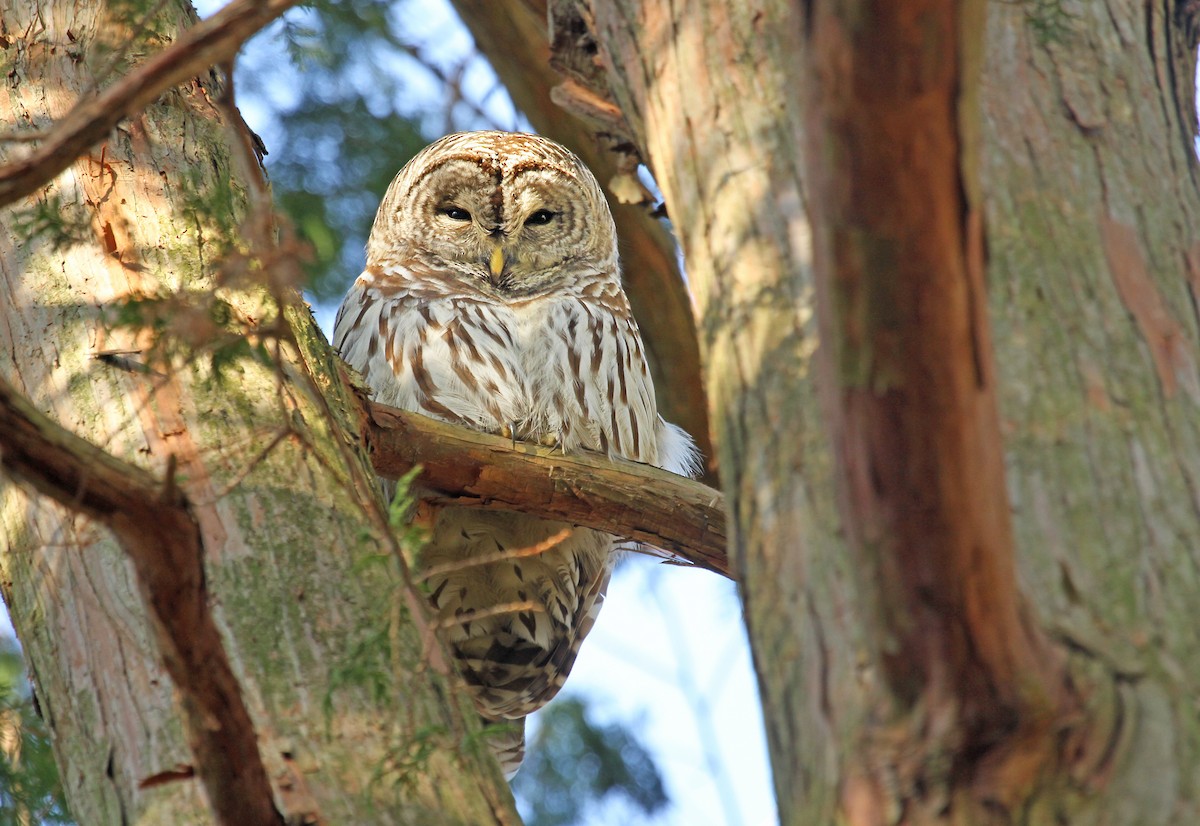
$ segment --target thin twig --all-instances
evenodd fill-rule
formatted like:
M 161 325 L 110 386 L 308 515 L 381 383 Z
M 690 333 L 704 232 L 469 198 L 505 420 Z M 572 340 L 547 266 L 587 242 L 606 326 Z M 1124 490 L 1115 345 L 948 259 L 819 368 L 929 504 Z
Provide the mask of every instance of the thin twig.
M 439 82 L 446 88 L 446 112 L 445 116 L 449 131 L 453 130 L 451 110 L 455 104 L 460 102 L 467 106 L 480 123 L 475 127 L 484 126 L 499 130 L 504 128 L 492 115 L 483 109 L 480 103 L 468 98 L 462 90 L 461 78 L 472 59 L 482 56 L 476 52 L 465 58 L 456 65 L 453 76 L 424 56 L 417 46 L 401 42 L 398 46 L 415 60 Z
M 509 560 L 540 555 L 562 543 L 572 532 L 571 528 L 565 528 L 549 537 L 531 546 L 479 555 L 449 563 L 433 566 L 423 571 L 416 578 L 416 582 L 423 583 L 434 577 L 449 573 Z
M 0 132 L 0 142 L 13 143 L 17 143 L 36 142 L 45 140 L 49 133 L 49 131 L 39 129 L 37 130 L 19 132 L 13 131 Z
M 119 63 L 123 61 L 132 46 L 138 42 L 138 38 L 148 30 L 147 22 L 157 17 L 159 13 L 166 4 L 167 0 L 158 0 L 154 4 L 142 12 L 126 34 L 122 37 L 120 45 L 110 54 L 105 62 L 95 73 L 89 87 L 89 93 L 98 90 L 101 85 L 115 70 Z
M 545 613 L 545 607 L 533 601 L 519 601 L 499 604 L 460 615 L 441 619 L 436 624 L 437 628 L 447 629 L 459 626 L 464 626 L 479 620 L 501 615 L 518 613 L 528 611 L 536 613 Z
M 295 435 L 295 431 L 289 426 L 285 426 L 277 431 L 271 441 L 242 467 L 235 476 L 208 500 L 197 500 L 194 506 L 205 506 L 214 504 L 230 494 L 256 469 L 268 458 L 271 452 L 288 437 Z

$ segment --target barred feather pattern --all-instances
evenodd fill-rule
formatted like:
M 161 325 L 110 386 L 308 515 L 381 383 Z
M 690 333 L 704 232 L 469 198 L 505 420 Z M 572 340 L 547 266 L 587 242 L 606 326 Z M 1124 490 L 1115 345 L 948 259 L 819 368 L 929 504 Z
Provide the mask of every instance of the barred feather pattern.
M 345 297 L 335 323 L 334 344 L 341 356 L 364 375 L 379 402 L 513 438 L 551 444 L 567 452 L 587 448 L 689 474 L 697 466 L 691 438 L 659 417 L 639 331 L 620 285 L 614 227 L 604 197 L 591 173 L 566 149 L 535 136 L 485 131 L 453 135 L 426 148 L 398 174 L 381 204 L 368 246 L 367 267 Z M 523 755 L 523 718 L 550 700 L 561 688 L 601 607 L 611 565 L 612 536 L 522 514 L 450 507 L 439 510 L 420 564 L 446 572 L 430 578 L 432 605 L 445 624 L 462 675 L 484 720 L 502 723 L 492 744 L 507 772 L 514 773 Z M 503 558 L 505 553 L 545 545 L 537 555 Z

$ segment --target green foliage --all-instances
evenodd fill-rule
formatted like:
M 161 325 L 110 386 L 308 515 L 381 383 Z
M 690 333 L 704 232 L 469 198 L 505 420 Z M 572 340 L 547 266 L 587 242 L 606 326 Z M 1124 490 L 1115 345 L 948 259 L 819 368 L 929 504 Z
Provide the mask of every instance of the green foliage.
M 228 170 L 216 169 L 208 172 L 193 168 L 182 171 L 177 179 L 180 187 L 180 199 L 184 215 L 207 233 L 206 241 L 216 249 L 208 254 L 222 255 L 237 246 L 240 240 L 239 223 L 245 212 L 246 203 L 244 194 L 234 188 L 234 177 Z M 215 156 L 210 161 L 216 165 L 219 159 Z
M 286 147 L 266 157 L 276 201 L 315 253 L 308 266 L 309 290 L 319 298 L 338 297 L 361 269 L 363 249 L 378 202 L 397 170 L 428 141 L 420 132 L 419 117 L 411 111 L 411 96 L 396 65 L 415 62 L 403 33 L 404 5 L 381 0 L 321 0 L 309 8 L 288 16 L 280 28 L 293 66 L 242 62 L 237 74 L 240 101 L 260 101 L 274 116 L 264 131 L 270 147 Z
M 108 6 L 113 14 L 128 21 L 135 21 L 152 14 L 159 4 L 154 0 L 109 0 Z
M 589 721 L 585 704 L 574 697 L 564 697 L 549 705 L 539 714 L 537 734 L 529 745 L 524 765 L 514 779 L 513 788 L 522 804 L 522 813 L 527 826 L 569 826 L 580 822 L 580 814 L 599 804 L 622 800 L 649 816 L 669 803 L 659 771 L 647 749 L 630 730 L 619 724 L 597 725 Z
M 398 668 L 412 667 L 413 661 L 421 653 L 415 649 L 397 650 L 406 636 L 399 631 L 412 623 L 401 589 L 410 587 L 405 579 L 396 576 L 395 591 L 386 608 L 376 612 L 377 622 L 364 630 L 347 648 L 334 668 L 323 702 L 327 726 L 333 725 L 335 692 L 350 688 L 365 691 L 375 704 L 385 705 L 396 688 Z M 393 744 L 371 772 L 371 784 L 387 783 L 410 793 L 427 773 L 429 760 L 436 752 L 448 750 L 453 733 L 444 725 L 424 725 Z M 404 557 L 410 560 L 427 541 L 425 529 L 411 523 L 417 500 L 410 489 L 422 470 L 417 465 L 394 483 L 386 483 L 385 490 L 390 492 L 388 518 L 393 537 Z M 353 562 L 351 570 L 357 573 L 382 567 L 391 571 L 397 562 L 392 548 L 380 549 L 369 532 L 364 532 L 362 550 Z M 477 744 L 469 737 L 465 744 L 467 748 L 476 748 Z
M 254 361 L 266 366 L 276 363 L 264 341 L 251 342 L 249 338 L 238 336 L 230 339 L 218 346 L 212 348 L 208 353 L 210 369 L 215 380 L 219 382 L 225 378 L 228 370 L 243 361 Z
M 4 639 L 0 644 L 0 826 L 28 826 L 32 824 L 70 824 L 71 820 L 51 748 L 49 732 L 35 710 L 28 684 L 24 676 L 21 656 L 13 641 Z M 19 749 L 10 749 L 5 746 L 10 736 L 19 739 Z
M 413 793 L 422 779 L 427 777 L 429 760 L 438 750 L 447 750 L 450 734 L 446 726 L 428 725 L 418 729 L 399 747 L 391 750 L 383 764 L 378 767 L 373 776 L 373 782 L 388 781 L 409 793 Z
M 193 360 L 202 355 L 207 358 L 214 381 L 222 381 L 226 371 L 245 359 L 268 365 L 275 363 L 266 343 L 277 333 L 271 319 L 264 319 L 265 323 L 251 324 L 241 318 L 231 303 L 213 290 L 186 290 L 139 297 L 129 297 L 107 304 L 107 323 L 113 327 L 149 332 L 150 348 L 146 356 L 150 363 L 142 365 L 147 371 L 168 365 L 176 359 Z
M 334 696 L 336 691 L 350 687 L 365 690 L 373 702 L 382 702 L 387 696 L 393 681 L 389 658 L 390 644 L 389 628 L 384 624 L 370 629 L 354 641 L 343 654 L 339 663 L 330 671 L 330 680 L 323 703 L 327 726 L 332 724 L 335 709 Z
M 152 43 L 159 44 L 170 43 L 171 39 L 168 33 L 158 30 L 155 26 L 158 22 L 156 13 L 162 6 L 160 0 L 108 0 L 107 9 L 112 16 L 130 27 L 134 41 L 141 45 Z M 123 45 L 127 47 L 135 44 L 127 42 Z
M 79 204 L 63 202 L 59 194 L 39 199 L 33 206 L 11 212 L 13 234 L 18 238 L 32 240 L 44 238 L 57 252 L 87 241 L 92 237 L 90 219 Z
M 410 490 L 423 469 L 420 465 L 416 465 L 396 481 L 390 497 L 389 510 L 389 522 L 401 547 L 416 549 L 427 541 L 424 531 L 418 526 L 412 524 L 412 518 L 418 499 Z
M 395 630 L 393 623 L 407 621 L 404 599 L 398 593 L 391 602 L 398 610 L 380 610 L 377 615 L 379 622 L 366 630 L 349 645 L 338 664 L 333 668 L 323 703 L 327 724 L 332 722 L 334 710 L 334 693 L 340 689 L 353 688 L 364 689 L 374 702 L 383 702 L 394 687 L 395 677 L 393 671 Z M 408 523 L 417 499 L 410 492 L 411 485 L 421 471 L 419 465 L 411 470 L 395 483 L 389 506 L 389 518 L 395 538 L 404 554 L 414 553 L 425 540 L 424 531 Z M 396 562 L 391 551 L 377 548 L 370 533 L 364 533 L 363 551 L 354 559 L 351 570 L 358 574 L 369 568 L 389 568 Z M 398 576 L 395 588 L 408 587 Z
M 393 683 L 391 649 L 392 629 L 386 619 L 392 612 L 382 611 L 377 615 L 381 621 L 362 635 L 345 651 L 340 663 L 331 672 L 331 680 L 324 699 L 324 708 L 328 723 L 332 718 L 334 707 L 333 693 L 341 688 L 356 687 L 366 690 L 374 701 L 384 700 Z M 405 523 L 416 501 L 408 492 L 412 481 L 419 473 L 419 467 L 412 470 L 396 483 L 389 507 L 389 520 L 403 549 L 406 542 L 420 541 L 420 532 Z M 351 569 L 354 573 L 360 573 L 369 568 L 388 567 L 394 562 L 391 552 L 376 547 L 369 532 L 363 532 L 363 546 L 366 550 L 354 559 Z M 397 597 L 396 604 L 403 605 L 403 600 Z M 396 587 L 405 587 L 398 579 Z

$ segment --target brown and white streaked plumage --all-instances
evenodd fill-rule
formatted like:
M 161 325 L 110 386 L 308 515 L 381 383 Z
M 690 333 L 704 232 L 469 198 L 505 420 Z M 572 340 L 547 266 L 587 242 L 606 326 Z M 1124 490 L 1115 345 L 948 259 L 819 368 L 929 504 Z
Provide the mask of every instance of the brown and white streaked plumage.
M 342 303 L 335 323 L 334 344 L 343 358 L 365 376 L 378 401 L 472 427 L 573 450 L 590 449 L 691 474 L 698 464 L 691 438 L 659 417 L 637 325 L 620 285 L 615 226 L 602 192 L 590 171 L 568 150 L 538 136 L 501 132 L 451 134 L 424 149 L 397 175 L 380 205 L 367 248 L 367 266 Z M 567 538 L 540 555 L 469 567 L 431 579 L 432 602 L 440 617 L 456 619 L 449 638 L 477 707 L 485 719 L 516 721 L 515 734 L 496 747 L 507 772 L 515 772 L 523 753 L 523 718 L 550 700 L 561 687 L 598 612 L 610 572 L 611 536 L 523 514 L 448 508 L 439 512 L 421 564 L 432 566 L 533 546 L 570 527 Z M 488 608 L 530 602 L 535 610 L 486 612 Z

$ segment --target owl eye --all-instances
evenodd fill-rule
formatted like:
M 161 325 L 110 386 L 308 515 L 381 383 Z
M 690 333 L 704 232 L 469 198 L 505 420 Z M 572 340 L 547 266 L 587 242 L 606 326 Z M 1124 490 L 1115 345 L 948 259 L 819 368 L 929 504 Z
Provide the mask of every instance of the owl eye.
M 528 217 L 525 222 L 526 225 L 544 225 L 550 223 L 557 214 L 548 210 L 543 209 L 535 212 Z
M 452 220 L 459 221 L 467 221 L 471 220 L 471 216 L 469 212 L 458 207 L 452 206 L 440 208 L 439 212 Z

